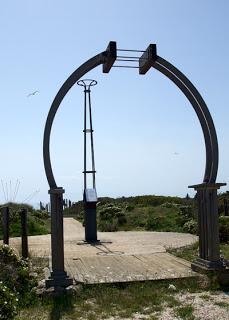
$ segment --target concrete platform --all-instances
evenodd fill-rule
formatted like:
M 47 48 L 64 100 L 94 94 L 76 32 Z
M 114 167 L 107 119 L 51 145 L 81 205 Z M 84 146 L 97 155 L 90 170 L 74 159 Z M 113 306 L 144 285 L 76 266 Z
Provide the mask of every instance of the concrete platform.
M 176 248 L 192 244 L 197 241 L 197 237 L 191 234 L 187 234 L 168 232 L 148 232 L 144 231 L 118 232 L 98 232 L 98 239 L 102 242 L 91 244 L 84 243 L 84 229 L 80 223 L 72 218 L 64 218 L 64 237 L 65 259 L 65 268 L 67 272 L 76 282 L 87 283 L 106 283 L 136 281 L 164 279 L 171 279 L 196 276 L 197 274 L 191 271 L 190 263 L 182 259 L 177 258 L 165 252 L 167 248 Z M 41 236 L 31 236 L 28 238 L 29 248 L 30 255 L 41 257 L 50 257 L 51 253 L 51 239 L 50 235 L 43 235 Z M 10 245 L 18 250 L 20 247 L 20 238 L 10 238 Z
M 66 259 L 65 267 L 69 276 L 73 278 L 76 283 L 94 284 L 99 283 L 114 283 L 152 280 L 173 279 L 191 277 L 196 277 L 198 273 L 192 272 L 190 263 L 182 259 L 175 257 L 168 253 L 162 252 L 164 253 L 156 253 L 148 255 L 121 255 L 117 254 L 105 256 L 97 256 Z
M 170 232 L 133 231 L 109 232 L 98 232 L 98 239 L 101 240 L 101 245 L 93 244 L 95 245 L 80 245 L 84 239 L 84 229 L 81 223 L 72 218 L 64 218 L 64 244 L 65 258 L 78 258 L 83 256 L 106 255 L 110 252 L 129 255 L 144 254 L 149 254 L 161 252 L 166 252 L 166 248 L 178 248 L 184 246 L 190 245 L 198 240 L 199 237 L 189 234 Z M 28 236 L 29 251 L 31 255 L 42 257 L 49 257 L 51 254 L 51 235 L 42 235 L 38 236 Z M 17 237 L 15 238 L 10 238 L 10 245 L 19 251 L 21 244 L 21 239 Z

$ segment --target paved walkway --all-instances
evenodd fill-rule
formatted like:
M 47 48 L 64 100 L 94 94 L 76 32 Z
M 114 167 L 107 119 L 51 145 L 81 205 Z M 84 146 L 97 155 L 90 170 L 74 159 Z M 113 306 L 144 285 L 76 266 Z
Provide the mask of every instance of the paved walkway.
M 84 229 L 80 223 L 72 218 L 64 218 L 64 234 L 65 256 L 65 268 L 69 275 L 74 278 L 76 282 L 92 283 L 111 282 L 139 281 L 146 280 L 176 278 L 193 276 L 195 275 L 190 268 L 190 263 L 166 253 L 166 248 L 175 248 L 189 245 L 197 241 L 197 237 L 193 235 L 187 234 L 168 232 L 144 232 L 140 231 L 122 232 L 98 232 L 98 239 L 102 242 L 97 244 L 86 244 L 83 242 L 84 238 Z M 29 244 L 29 250 L 32 255 L 43 257 L 50 257 L 51 252 L 50 245 L 50 235 L 43 235 L 41 236 L 30 236 L 28 240 Z M 11 238 L 9 244 L 19 250 L 20 247 L 20 238 Z

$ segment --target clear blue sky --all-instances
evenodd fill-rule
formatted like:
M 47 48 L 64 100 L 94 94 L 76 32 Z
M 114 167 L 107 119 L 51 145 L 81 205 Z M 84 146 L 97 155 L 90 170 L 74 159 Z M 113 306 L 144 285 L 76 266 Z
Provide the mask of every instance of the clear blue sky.
M 168 60 L 181 70 L 194 84 L 205 99 L 214 120 L 218 136 L 220 152 L 220 163 L 218 181 L 229 183 L 228 147 L 229 133 L 228 83 L 229 75 L 229 2 L 225 0 L 185 0 L 167 0 L 115 1 L 39 0 L 28 1 L 1 1 L 0 10 L 0 23 L 1 55 L 0 64 L 1 90 L 1 167 L 0 177 L 5 182 L 15 184 L 17 177 L 21 182 L 17 200 L 21 201 L 36 190 L 41 190 L 31 201 L 35 203 L 48 200 L 48 186 L 43 168 L 42 149 L 43 131 L 49 108 L 60 86 L 75 69 L 89 58 L 104 50 L 110 40 L 116 40 L 119 48 L 134 49 L 145 49 L 149 43 L 156 43 L 159 55 Z M 196 116 L 190 104 L 174 84 L 153 68 L 146 76 L 139 76 L 136 69 L 112 69 L 109 75 L 104 75 L 99 67 L 86 76 L 98 80 L 98 85 L 92 91 L 95 138 L 95 155 L 97 174 L 97 190 L 99 196 L 122 196 L 146 194 L 183 195 L 189 192 L 188 185 L 202 182 L 205 163 L 205 154 L 203 136 Z M 58 112 L 53 128 L 51 140 L 52 162 L 57 185 L 65 188 L 67 197 L 74 201 L 82 198 L 83 175 L 83 97 L 82 88 L 75 86 L 69 93 Z M 27 97 L 28 93 L 39 90 L 37 95 Z M 0 202 L 5 200 L 1 189 Z

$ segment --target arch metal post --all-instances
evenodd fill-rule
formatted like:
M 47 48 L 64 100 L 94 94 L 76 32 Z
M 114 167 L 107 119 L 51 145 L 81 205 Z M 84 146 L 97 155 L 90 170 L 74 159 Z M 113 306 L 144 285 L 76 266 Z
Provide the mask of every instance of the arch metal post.
M 199 256 L 192 264 L 192 269 L 195 271 L 208 271 L 220 269 L 224 268 L 223 262 L 220 258 L 219 237 L 219 229 L 218 206 L 217 189 L 227 184 L 223 183 L 218 183 L 210 184 L 202 183 L 202 184 L 190 186 L 190 188 L 194 188 L 197 192 L 198 214 L 198 222 L 199 244 Z
M 51 243 L 52 265 L 52 270 L 49 279 L 46 280 L 46 287 L 66 287 L 72 284 L 73 280 L 67 276 L 64 267 L 64 247 L 63 224 L 63 198 L 64 188 L 54 188 L 49 190 L 51 207 Z

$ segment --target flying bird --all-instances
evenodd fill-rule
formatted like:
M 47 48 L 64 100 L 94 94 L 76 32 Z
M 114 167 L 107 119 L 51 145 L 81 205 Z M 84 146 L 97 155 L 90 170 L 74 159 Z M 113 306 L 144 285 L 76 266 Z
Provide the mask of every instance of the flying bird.
M 27 95 L 27 97 L 33 96 L 38 93 L 40 92 L 36 90 L 36 91 L 33 92 Z

